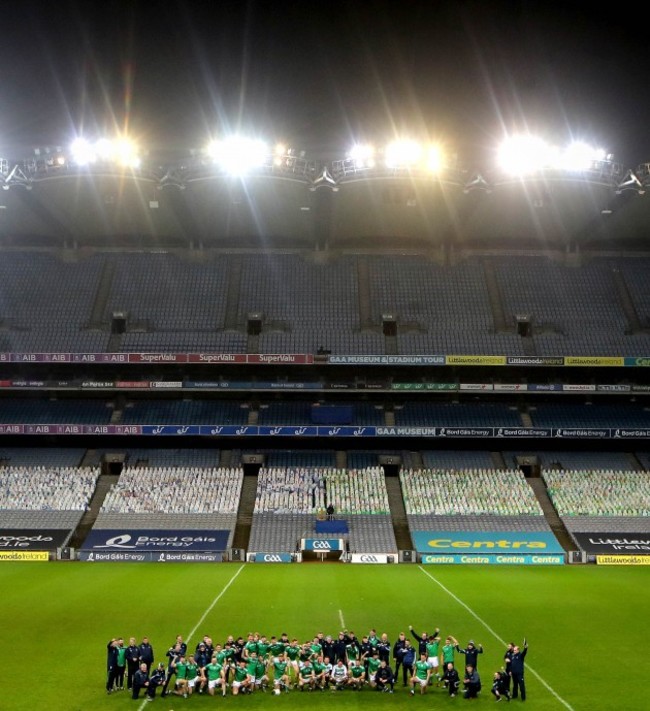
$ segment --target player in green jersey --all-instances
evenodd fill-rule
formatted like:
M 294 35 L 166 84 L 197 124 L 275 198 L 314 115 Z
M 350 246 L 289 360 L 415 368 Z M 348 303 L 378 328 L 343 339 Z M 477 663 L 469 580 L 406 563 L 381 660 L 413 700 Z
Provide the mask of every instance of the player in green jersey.
M 258 669 L 258 658 L 256 652 L 252 652 L 248 658 L 246 662 L 246 669 L 248 677 L 248 683 L 247 688 L 249 692 L 253 692 L 256 687 L 256 676 Z
M 258 657 L 265 658 L 267 657 L 271 644 L 263 634 L 257 642 L 257 653 Z
M 350 661 L 349 666 L 348 686 L 355 690 L 360 690 L 364 685 L 366 678 L 365 669 L 362 663 L 355 661 Z
M 246 664 L 246 660 L 241 659 L 235 669 L 232 685 L 232 690 L 233 696 L 237 696 L 240 692 L 245 693 L 250 690 L 249 689 L 250 682 Z
M 380 666 L 379 650 L 375 649 L 371 657 L 367 660 L 367 664 L 368 680 L 372 689 L 376 688 L 376 673 Z
M 187 698 L 188 695 L 187 690 L 187 661 L 185 656 L 181 654 L 180 658 L 175 658 L 171 663 L 171 667 L 173 668 L 176 678 L 176 689 L 171 693 Z
M 431 674 L 431 667 L 427 661 L 426 653 L 422 653 L 419 660 L 414 663 L 414 671 L 409 683 L 411 688 L 409 693 L 414 696 L 415 692 L 414 687 L 416 683 L 420 685 L 420 695 L 424 694 L 429 683 Z
M 272 658 L 273 662 L 277 661 L 280 656 L 284 653 L 285 649 L 285 644 L 277 639 L 274 635 L 270 638 L 269 652 Z
M 205 667 L 205 676 L 207 680 L 208 694 L 214 696 L 216 687 L 221 687 L 222 691 L 222 697 L 226 695 L 225 671 L 224 666 L 217 661 L 216 653 L 212 658 L 211 662 Z M 218 648 L 221 645 L 217 645 Z
M 310 659 L 308 659 L 300 663 L 299 668 L 298 688 L 303 692 L 306 686 L 308 689 L 312 689 L 315 682 L 314 670 Z
M 187 673 L 186 671 L 187 688 L 188 694 L 191 696 L 196 686 L 201 680 L 200 668 L 193 655 L 189 655 L 187 662 Z
M 299 675 L 299 659 L 301 648 L 299 644 L 297 639 L 293 639 L 289 645 L 287 646 L 285 650 L 290 663 L 290 666 L 293 670 L 295 679 L 297 679 Z
M 426 643 L 427 657 L 427 661 L 430 665 L 433 673 L 440 681 L 440 676 L 438 675 L 439 665 L 439 658 L 440 638 L 438 634 L 429 638 Z
M 251 632 L 248 636 L 243 649 L 242 655 L 244 659 L 249 659 L 253 653 L 257 654 L 258 647 L 257 644 L 257 640 Z
M 355 662 L 359 660 L 361 653 L 358 642 L 355 638 L 347 643 L 345 648 L 346 650 L 346 656 L 349 666 L 351 662 Z
M 289 676 L 290 662 L 286 654 L 282 653 L 273 661 L 274 685 L 274 689 L 279 690 L 289 691 L 290 683 Z
M 320 689 L 324 689 L 327 681 L 326 676 L 326 664 L 325 664 L 322 656 L 318 656 L 316 660 L 314 660 L 313 665 L 315 681 L 315 686 Z
M 258 655 L 255 673 L 255 682 L 256 688 L 266 692 L 268 685 L 269 677 L 268 679 L 267 669 L 268 661 L 263 657 Z
M 451 635 L 446 638 L 445 643 L 442 648 L 442 663 L 443 669 L 446 669 L 449 663 L 455 664 L 455 649 L 457 644 L 457 640 Z

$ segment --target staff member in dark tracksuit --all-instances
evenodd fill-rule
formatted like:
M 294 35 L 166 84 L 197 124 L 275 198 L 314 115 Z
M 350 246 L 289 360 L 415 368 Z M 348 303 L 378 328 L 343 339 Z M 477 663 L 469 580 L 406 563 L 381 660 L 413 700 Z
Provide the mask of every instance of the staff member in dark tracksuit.
M 148 638 L 144 637 L 139 647 L 139 660 L 140 664 L 144 663 L 147 667 L 147 672 L 149 672 L 153 663 L 154 659 L 154 652 Z
M 393 647 L 393 658 L 395 661 L 395 669 L 394 673 L 395 681 L 398 681 L 400 667 L 402 663 L 402 652 L 405 646 L 406 637 L 404 633 L 400 631 L 398 638 Z
M 117 677 L 118 669 L 117 665 L 118 663 L 118 652 L 119 640 L 116 638 L 112 638 L 107 645 L 107 672 L 106 691 L 110 694 L 114 689 Z
M 133 681 L 132 698 L 135 699 L 139 698 L 140 689 L 145 689 L 149 691 L 150 682 L 146 663 L 141 663 L 139 668 L 134 675 Z
M 406 640 L 404 646 L 400 651 L 400 659 L 402 667 L 403 686 L 407 686 L 407 681 L 413 676 L 414 670 L 413 666 L 416 658 L 416 649 L 411 644 L 409 640 Z
M 131 637 L 129 641 L 129 645 L 126 650 L 127 654 L 126 660 L 127 662 L 127 689 L 131 690 L 133 685 L 133 677 L 139 666 L 139 660 L 140 650 L 135 638 Z
M 465 656 L 465 666 L 471 666 L 475 671 L 477 668 L 478 654 L 483 654 L 483 647 L 479 644 L 477 647 L 472 639 L 468 643 L 467 648 L 463 649 L 456 643 L 456 650 Z
M 521 691 L 521 700 L 526 701 L 526 694 L 524 676 L 524 661 L 528 647 L 525 638 L 523 644 L 523 650 L 518 646 L 514 646 L 510 666 L 510 674 L 512 681 L 512 699 L 518 698 L 519 691 Z

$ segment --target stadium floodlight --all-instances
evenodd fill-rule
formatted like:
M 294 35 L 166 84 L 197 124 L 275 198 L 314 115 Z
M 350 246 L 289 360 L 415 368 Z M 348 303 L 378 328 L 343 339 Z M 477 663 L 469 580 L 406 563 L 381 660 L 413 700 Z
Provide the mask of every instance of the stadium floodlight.
M 427 153 L 426 168 L 433 173 L 437 173 L 443 168 L 443 154 L 439 146 L 431 145 L 428 149 Z
M 87 139 L 80 137 L 73 141 L 70 147 L 71 156 L 73 160 L 77 165 L 82 166 L 88 165 L 96 161 L 96 154 L 94 148 Z
M 266 144 L 260 140 L 234 135 L 222 140 L 210 143 L 207 150 L 208 155 L 226 172 L 234 176 L 242 175 L 263 165 L 270 152 Z
M 594 147 L 582 142 L 573 142 L 561 153 L 559 167 L 568 171 L 583 171 L 588 170 L 593 166 L 594 162 L 603 161 L 606 157 L 605 151 Z
M 503 142 L 498 151 L 498 162 L 501 168 L 512 175 L 523 175 L 536 172 L 553 162 L 552 158 L 553 150 L 540 138 L 529 135 L 519 135 L 510 137 Z
M 71 145 L 71 153 L 72 159 L 78 166 L 84 166 L 96 163 L 113 163 L 123 167 L 136 168 L 140 166 L 140 160 L 136 145 L 131 140 L 124 138 L 113 140 L 103 138 L 92 143 L 84 138 L 77 138 Z
M 114 141 L 113 148 L 113 160 L 123 167 L 136 168 L 140 166 L 140 159 L 138 155 L 137 146 L 131 140 L 124 138 Z
M 374 147 L 368 144 L 356 144 L 348 151 L 348 158 L 353 161 L 356 167 L 361 168 L 373 168 L 375 165 L 375 160 L 374 156 L 375 152 Z
M 414 167 L 421 161 L 423 150 L 420 144 L 412 140 L 397 140 L 387 145 L 385 149 L 385 163 L 388 168 L 407 168 Z

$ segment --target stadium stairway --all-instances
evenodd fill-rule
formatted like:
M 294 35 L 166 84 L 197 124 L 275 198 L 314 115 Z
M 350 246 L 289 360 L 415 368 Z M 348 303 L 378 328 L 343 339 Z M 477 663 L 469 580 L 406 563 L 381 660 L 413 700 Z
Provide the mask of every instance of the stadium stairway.
M 88 509 L 84 514 L 70 540 L 70 546 L 77 549 L 81 546 L 95 522 L 99 513 L 104 500 L 108 492 L 113 485 L 117 483 L 120 475 L 106 474 L 101 474 L 98 479 L 96 487 Z
M 490 456 L 493 463 L 494 468 L 498 470 L 503 470 L 507 469 L 507 465 L 503 456 L 502 452 L 490 452 Z
M 495 271 L 493 262 L 490 260 L 483 260 L 483 268 L 490 306 L 495 330 L 498 333 L 503 333 L 510 330 L 506 321 L 501 293 Z
M 400 480 L 398 476 L 386 476 L 385 479 L 389 505 L 395 538 L 399 550 L 410 550 L 413 548 L 404 503 Z
M 97 329 L 102 329 L 105 325 L 105 320 L 108 302 L 110 297 L 115 270 L 115 265 L 113 261 L 108 261 L 103 264 L 93 304 L 88 328 Z
M 255 504 L 258 480 L 257 475 L 244 475 L 234 534 L 232 547 L 247 550 L 251 533 L 252 519 Z
M 547 522 L 553 533 L 562 547 L 567 551 L 576 550 L 577 547 L 554 507 L 550 499 L 544 482 L 541 477 L 527 477 L 527 481 L 531 487 L 541 507 Z
M 642 332 L 642 326 L 633 300 L 623 273 L 618 269 L 613 269 L 612 274 L 618 301 L 625 315 L 627 323 L 627 333 L 633 334 Z

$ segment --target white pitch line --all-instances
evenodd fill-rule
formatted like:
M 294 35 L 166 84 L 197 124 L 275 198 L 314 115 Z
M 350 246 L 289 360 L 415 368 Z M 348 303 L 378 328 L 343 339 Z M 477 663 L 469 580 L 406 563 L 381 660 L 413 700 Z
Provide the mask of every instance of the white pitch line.
M 215 597 L 198 622 L 187 636 L 186 641 L 188 643 L 209 614 L 221 598 L 239 575 L 245 566 L 242 564 L 216 597 Z M 147 704 L 146 695 L 145 698 L 138 709 L 138 711 L 143 711 Z
M 341 631 L 345 630 L 346 629 L 345 622 L 342 609 L 339 609 L 339 618 L 341 626 Z
M 507 643 L 474 611 L 469 606 L 438 580 L 420 565 L 419 569 L 426 575 L 468 612 L 473 617 L 502 645 L 506 647 Z M 573 707 L 558 694 L 530 665 L 526 663 L 525 667 L 528 672 L 532 673 L 543 686 L 569 711 L 574 711 Z

